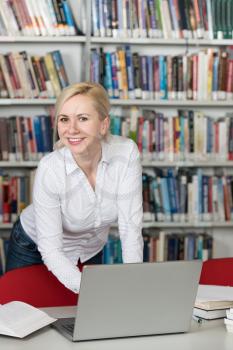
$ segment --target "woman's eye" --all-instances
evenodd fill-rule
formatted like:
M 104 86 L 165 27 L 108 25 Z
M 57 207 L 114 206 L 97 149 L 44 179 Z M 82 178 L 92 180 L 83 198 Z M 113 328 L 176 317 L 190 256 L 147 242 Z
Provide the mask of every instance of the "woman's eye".
M 64 123 L 68 121 L 68 118 L 62 117 L 64 118 L 60 118 L 60 122 Z
M 88 119 L 89 118 L 83 116 L 78 119 L 81 121 L 87 121 Z

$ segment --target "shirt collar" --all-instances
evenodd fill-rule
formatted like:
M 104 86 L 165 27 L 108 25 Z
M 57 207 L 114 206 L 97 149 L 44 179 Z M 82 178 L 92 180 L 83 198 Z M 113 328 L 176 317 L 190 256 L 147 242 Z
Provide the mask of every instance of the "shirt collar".
M 64 154 L 64 158 L 66 173 L 68 175 L 77 169 L 81 169 L 80 168 L 74 159 L 71 152 L 68 147 L 64 147 L 59 150 Z M 109 150 L 109 146 L 108 141 L 103 141 L 105 140 L 101 141 L 102 152 L 102 156 L 100 162 L 106 163 L 108 164 L 110 160 Z

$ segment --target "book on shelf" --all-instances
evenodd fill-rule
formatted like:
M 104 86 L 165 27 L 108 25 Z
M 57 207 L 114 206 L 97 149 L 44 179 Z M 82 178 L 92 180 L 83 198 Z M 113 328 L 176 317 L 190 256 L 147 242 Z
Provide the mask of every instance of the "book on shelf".
M 192 260 L 197 259 L 206 260 L 211 258 L 213 253 L 212 249 L 213 243 L 213 238 L 209 235 L 205 233 L 179 232 L 168 232 L 160 231 L 159 233 L 150 229 L 143 229 L 144 249 L 144 257 L 143 261 L 154 262 L 170 261 L 179 260 Z
M 48 53 L 44 56 L 34 55 L 28 55 L 26 51 L 17 52 L 5 54 L 0 54 L 0 78 L 1 80 L 0 85 L 3 89 L 3 93 L 0 93 L 1 97 L 18 98 L 53 98 L 59 95 L 59 94 L 63 88 L 69 85 L 69 83 L 62 56 L 59 50 L 55 50 Z
M 127 137 L 131 136 L 132 127 L 133 127 L 134 139 L 137 143 L 143 160 L 149 160 L 160 161 L 164 160 L 171 161 L 228 161 L 232 160 L 232 153 L 233 117 L 232 113 L 227 113 L 223 116 L 218 118 L 212 117 L 207 115 L 203 112 L 196 110 L 188 110 L 184 109 L 174 112 L 172 116 L 168 116 L 164 113 L 156 111 L 156 110 L 132 107 L 133 108 L 112 108 L 110 114 L 113 126 L 115 120 L 119 127 L 115 131 L 113 127 L 112 132 Z M 121 128 L 126 122 L 131 128 Z M 130 122 L 133 117 L 134 123 Z
M 0 222 L 5 223 L 13 223 L 17 218 L 22 210 L 31 202 L 32 184 L 34 180 L 35 171 L 33 169 L 29 174 L 21 175 L 10 175 L 5 172 L 0 171 L 0 194 L 1 198 L 0 205 Z
M 232 50 L 231 45 L 225 48 L 215 49 L 200 49 L 196 52 L 189 52 L 183 55 L 142 55 L 136 52 L 132 52 L 129 45 L 118 47 L 116 50 L 104 52 L 102 48 L 92 50 L 91 55 L 91 65 L 90 74 L 91 80 L 99 82 L 106 87 L 107 92 L 110 85 L 116 84 L 117 79 L 119 93 L 116 95 L 109 94 L 109 98 L 119 98 L 128 99 L 141 98 L 144 100 L 156 99 L 154 100 L 176 100 L 180 101 L 187 100 L 205 101 L 214 100 L 232 100 L 233 92 L 233 84 L 232 73 L 233 69 Z M 101 76 L 97 62 L 104 65 L 107 57 L 111 57 L 116 52 L 117 61 L 117 66 L 120 73 L 118 76 L 113 75 L 114 70 L 112 67 L 113 63 L 111 59 L 108 59 L 108 70 Z M 136 90 L 140 89 L 142 94 L 136 94 Z
M 129 38 L 148 38 L 181 39 L 232 39 L 232 23 L 231 19 L 232 7 L 231 1 L 220 0 L 190 1 L 172 1 L 168 0 L 156 1 L 136 0 L 128 1 L 116 0 L 109 2 L 102 0 L 92 0 L 91 8 L 92 12 L 92 35 L 99 37 L 112 36 L 116 38 L 128 37 Z
M 80 16 L 76 22 L 74 15 L 72 5 L 69 0 L 42 0 L 38 2 L 30 0 L 25 0 L 19 1 L 13 0 L 11 1 L 2 1 L 0 9 L 0 35 L 19 36 L 70 36 L 80 34 L 82 34 L 82 22 Z M 79 8 L 81 10 L 80 5 Z
M 231 222 L 233 209 L 232 206 L 233 191 L 232 193 L 233 180 L 232 175 L 205 175 L 201 168 L 187 170 L 181 169 L 177 171 L 168 167 L 167 169 L 161 170 L 151 170 L 149 174 L 143 171 L 143 199 L 144 221 L 154 221 L 168 223 L 170 222 L 179 223 L 189 222 L 193 224 L 197 224 L 215 222 Z
M 20 116 L 0 117 L 0 131 L 3 136 L 0 141 L 0 160 L 7 161 L 35 161 L 41 159 L 42 156 L 52 151 L 53 147 L 52 142 L 52 132 L 53 132 L 51 116 L 45 115 L 37 115 L 33 116 Z

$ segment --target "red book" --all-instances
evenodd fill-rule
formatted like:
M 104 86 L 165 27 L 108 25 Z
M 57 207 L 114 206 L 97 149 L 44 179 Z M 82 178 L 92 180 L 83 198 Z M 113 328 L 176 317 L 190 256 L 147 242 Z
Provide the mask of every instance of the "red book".
M 140 116 L 138 119 L 138 126 L 137 141 L 139 152 L 142 154 L 143 145 L 142 144 L 143 128 L 144 120 L 143 116 Z

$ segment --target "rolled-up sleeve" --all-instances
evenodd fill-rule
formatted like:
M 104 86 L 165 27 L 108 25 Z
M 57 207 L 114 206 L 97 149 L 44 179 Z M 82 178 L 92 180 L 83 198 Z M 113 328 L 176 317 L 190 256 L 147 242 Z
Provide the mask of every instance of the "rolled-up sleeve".
M 118 223 L 119 233 L 121 241 L 123 262 L 126 263 L 143 262 L 143 249 L 142 226 L 143 215 L 142 200 L 142 169 L 140 159 L 140 155 L 136 144 L 132 141 L 131 145 L 132 145 L 129 157 L 127 161 L 125 169 L 122 169 L 122 173 L 120 177 L 119 186 L 117 196 L 118 218 Z
M 40 251 L 43 260 L 48 269 L 57 277 L 59 281 L 69 289 L 76 293 L 78 293 L 80 287 L 81 273 L 74 263 L 65 256 L 63 248 L 63 238 L 62 240 L 63 233 L 61 212 L 60 197 L 58 189 L 59 185 L 56 175 L 45 163 L 41 162 L 36 173 L 33 192 L 33 203 L 37 238 L 38 250 Z

